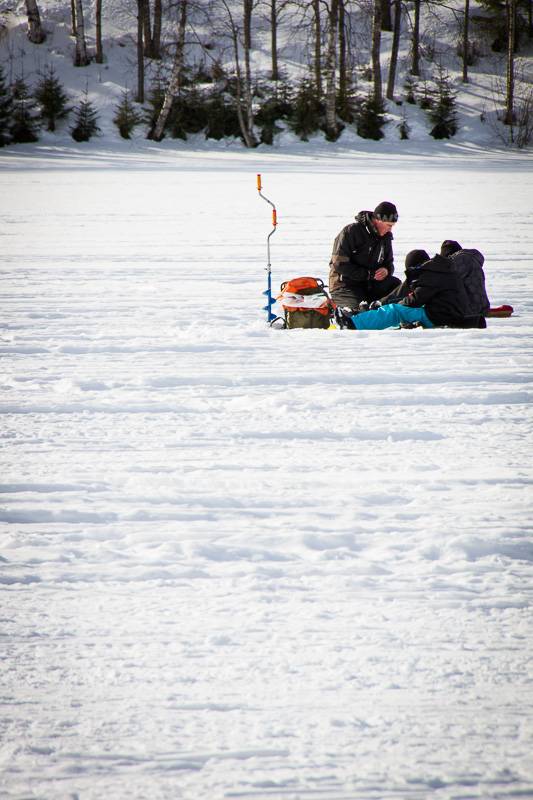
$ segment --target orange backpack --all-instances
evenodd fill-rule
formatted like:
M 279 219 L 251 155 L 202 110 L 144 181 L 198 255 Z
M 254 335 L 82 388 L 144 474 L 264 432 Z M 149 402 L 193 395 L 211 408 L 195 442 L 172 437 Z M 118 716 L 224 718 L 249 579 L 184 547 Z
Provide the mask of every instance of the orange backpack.
M 299 277 L 283 283 L 280 288 L 281 293 L 277 298 L 284 308 L 284 327 L 289 329 L 296 328 L 329 328 L 333 317 L 336 306 L 327 293 L 322 280 L 311 277 Z

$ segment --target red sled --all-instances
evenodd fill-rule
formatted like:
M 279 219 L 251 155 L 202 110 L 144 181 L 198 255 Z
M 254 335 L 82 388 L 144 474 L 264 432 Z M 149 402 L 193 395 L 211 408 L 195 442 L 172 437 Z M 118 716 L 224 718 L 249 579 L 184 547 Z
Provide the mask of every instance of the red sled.
M 511 316 L 514 310 L 512 306 L 508 305 L 502 305 L 496 308 L 491 308 L 486 316 L 490 318 L 493 317 L 506 318 Z

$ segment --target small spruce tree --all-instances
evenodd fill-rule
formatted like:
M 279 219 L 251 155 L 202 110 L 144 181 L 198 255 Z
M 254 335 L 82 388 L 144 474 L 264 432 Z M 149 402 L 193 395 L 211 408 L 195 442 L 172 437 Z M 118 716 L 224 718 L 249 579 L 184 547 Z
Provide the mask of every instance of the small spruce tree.
M 9 132 L 14 143 L 26 143 L 38 141 L 39 124 L 35 112 L 36 104 L 30 93 L 28 86 L 23 78 L 18 78 L 15 83 L 13 90 L 13 108 L 10 121 Z
M 259 109 L 254 118 L 254 124 L 261 128 L 261 142 L 269 145 L 273 144 L 275 134 L 281 132 L 282 128 L 277 123 L 279 122 L 286 123 L 293 110 L 291 98 L 291 90 L 288 83 L 283 82 L 280 87 L 277 85 L 275 94 L 266 98 L 261 104 Z
M 10 121 L 13 104 L 13 99 L 11 91 L 5 80 L 3 69 L 0 66 L 0 147 L 1 147 L 8 143 L 11 139 L 9 132 Z
M 75 110 L 76 118 L 74 127 L 71 130 L 71 135 L 74 140 L 78 142 L 82 142 L 89 141 L 100 129 L 97 124 L 97 112 L 92 104 L 88 99 L 88 93 L 86 88 L 83 101 L 81 100 Z
M 293 110 L 288 120 L 289 126 L 293 132 L 299 136 L 302 141 L 308 141 L 309 135 L 317 132 L 323 125 L 325 121 L 325 105 L 317 96 L 316 88 L 312 82 L 307 80 L 302 80 L 298 86 L 294 97 L 293 106 Z
M 411 131 L 411 127 L 407 121 L 407 117 L 405 109 L 403 109 L 401 122 L 397 124 L 397 128 L 400 134 L 400 140 L 408 140 Z
M 441 67 L 439 70 L 439 76 L 436 80 L 436 89 L 433 94 L 433 101 L 430 108 L 427 113 L 432 126 L 429 134 L 436 139 L 450 139 L 457 131 L 458 127 L 456 105 L 456 97 L 457 93 L 453 90 L 451 80 L 447 72 Z
M 416 81 L 411 75 L 407 75 L 405 82 L 403 87 L 405 91 L 405 99 L 407 103 L 414 105 L 417 103 L 415 92 L 416 88 Z
M 385 117 L 383 100 L 374 96 L 373 91 L 360 101 L 356 114 L 356 128 L 357 134 L 362 138 L 378 141 L 385 136 L 381 128 L 389 121 Z
M 40 116 L 47 124 L 46 129 L 51 132 L 55 131 L 57 121 L 65 118 L 70 113 L 71 109 L 68 104 L 69 99 L 58 79 L 52 67 L 51 67 L 46 75 L 43 75 L 37 85 L 34 96 L 41 107 Z
M 225 93 L 214 88 L 206 96 L 207 125 L 205 129 L 205 138 L 219 140 L 226 137 L 233 137 L 237 138 L 242 137 L 242 133 L 237 110 L 233 98 Z
M 116 113 L 113 119 L 113 122 L 119 130 L 120 136 L 125 139 L 130 139 L 130 135 L 137 126 L 143 122 L 143 117 L 136 108 L 130 96 L 130 92 L 127 88 L 122 94 L 121 102 L 116 107 Z
M 155 127 L 164 103 L 166 92 L 166 88 L 158 77 L 152 84 L 146 98 L 149 107 L 148 114 L 148 120 L 150 127 L 152 133 L 155 129 Z M 151 138 L 149 133 L 148 138 Z

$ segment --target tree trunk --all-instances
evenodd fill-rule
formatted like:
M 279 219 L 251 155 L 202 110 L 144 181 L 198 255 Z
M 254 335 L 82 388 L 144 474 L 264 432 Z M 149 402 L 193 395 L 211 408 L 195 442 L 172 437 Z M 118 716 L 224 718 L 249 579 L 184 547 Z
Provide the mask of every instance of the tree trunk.
M 382 15 L 381 26 L 381 30 L 389 32 L 393 30 L 392 20 L 391 13 L 391 0 L 381 0 L 381 11 Z
M 465 0 L 463 34 L 463 52 L 462 75 L 462 79 L 463 83 L 468 83 L 468 66 L 469 44 L 468 38 L 469 32 L 469 0 Z
M 75 58 L 74 67 L 83 67 L 89 65 L 89 58 L 88 58 L 85 38 L 83 9 L 82 0 L 75 0 L 76 17 L 75 36 L 76 41 Z
M 102 9 L 102 0 L 96 0 L 95 11 L 95 23 L 96 45 L 96 50 L 95 61 L 100 64 L 103 63 L 102 31 L 101 15 Z
M 338 10 L 339 0 L 330 0 L 329 11 L 328 15 L 329 19 L 329 27 L 328 46 L 326 60 L 326 130 L 328 138 L 335 139 L 338 134 L 338 128 L 336 120 L 336 72 L 337 50 L 338 22 Z
M 371 54 L 373 78 L 374 90 L 374 100 L 382 100 L 382 83 L 380 57 L 381 31 L 381 0 L 374 0 L 373 26 L 372 29 L 372 49 Z
M 393 37 L 389 70 L 386 94 L 387 99 L 393 101 L 394 99 L 394 88 L 398 57 L 401 26 L 401 0 L 394 0 L 394 18 Z
M 412 35 L 412 60 L 410 72 L 411 75 L 418 77 L 420 76 L 419 59 L 419 49 L 420 27 L 420 6 L 421 0 L 414 0 L 414 21 Z
M 148 58 L 152 58 L 153 46 L 152 40 L 151 21 L 150 7 L 149 0 L 143 0 L 143 29 L 144 51 L 144 56 Z
M 253 110 L 252 81 L 250 61 L 250 55 L 252 43 L 251 38 L 251 27 L 253 0 L 243 0 L 243 42 L 245 70 L 245 97 L 246 123 L 249 140 L 253 143 L 252 146 L 256 144 L 253 133 Z
M 277 53 L 277 15 L 276 0 L 271 0 L 270 10 L 271 24 L 271 67 L 272 65 L 271 76 L 271 80 L 279 80 L 278 56 Z
M 163 105 L 152 134 L 147 137 L 159 142 L 163 137 L 164 128 L 170 112 L 176 91 L 181 84 L 186 21 L 187 0 L 182 0 L 178 5 L 178 32 L 173 66 Z
M 71 18 L 71 33 L 72 37 L 75 37 L 76 33 L 76 15 L 75 0 L 70 0 Z
M 239 124 L 246 147 L 253 148 L 257 144 L 253 135 L 253 122 L 251 102 L 251 82 L 248 90 L 246 86 L 247 99 L 249 103 L 245 101 L 246 116 L 243 110 L 243 88 L 242 75 L 239 54 L 239 32 L 234 20 L 227 0 L 221 0 L 229 20 L 234 51 L 235 63 L 236 91 L 236 107 Z M 252 0 L 243 0 L 244 34 L 245 63 L 247 60 L 247 74 L 249 74 L 249 55 Z
M 314 50 L 314 62 L 315 82 L 317 97 L 319 98 L 323 95 L 322 82 L 322 76 L 321 72 L 322 68 L 321 43 L 321 30 L 320 7 L 320 0 L 313 0 L 314 21 L 315 25 Z
M 144 16 L 145 0 L 137 0 L 137 78 L 137 93 L 136 98 L 137 102 L 142 103 L 144 102 L 144 57 L 143 42 Z
M 342 107 L 344 107 L 346 100 L 347 86 L 346 63 L 346 38 L 345 15 L 345 0 L 339 0 L 338 7 L 338 28 L 339 50 L 339 60 L 338 64 L 339 78 L 339 99 Z
M 153 34 L 152 35 L 152 58 L 159 60 L 161 57 L 161 42 L 162 20 L 162 0 L 154 0 Z
M 26 9 L 28 21 L 28 37 L 30 41 L 35 44 L 40 44 L 44 41 L 39 10 L 36 0 L 25 0 Z
M 515 81 L 514 70 L 514 58 L 516 31 L 516 0 L 507 0 L 508 45 L 507 60 L 507 80 L 506 103 L 505 124 L 510 125 L 511 143 L 513 141 L 514 103 L 514 85 Z

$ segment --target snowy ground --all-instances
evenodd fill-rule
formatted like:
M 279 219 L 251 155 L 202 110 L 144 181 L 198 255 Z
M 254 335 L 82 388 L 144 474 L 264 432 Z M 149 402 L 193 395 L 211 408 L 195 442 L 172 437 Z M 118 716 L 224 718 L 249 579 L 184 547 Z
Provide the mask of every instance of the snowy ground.
M 284 151 L 139 145 L 121 151 L 92 146 L 6 148 L 0 155 L 1 252 L 4 302 L 1 321 L 2 435 L 0 799 L 5 800 L 220 800 L 234 797 L 293 800 L 401 800 L 533 797 L 532 509 L 532 157 L 449 145 L 416 156 L 367 145 L 366 152 L 319 146 Z M 280 214 L 272 241 L 273 284 L 304 273 L 326 278 L 332 238 L 357 212 L 387 198 L 399 206 L 395 245 L 398 275 L 406 252 L 417 246 L 436 252 L 445 237 L 484 251 L 491 304 L 511 303 L 516 314 L 481 331 L 272 331 L 265 325 L 266 237 L 271 228 L 271 209 L 257 196 L 256 173 Z

